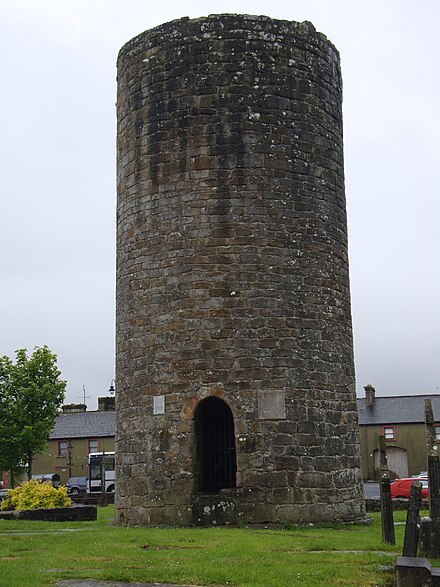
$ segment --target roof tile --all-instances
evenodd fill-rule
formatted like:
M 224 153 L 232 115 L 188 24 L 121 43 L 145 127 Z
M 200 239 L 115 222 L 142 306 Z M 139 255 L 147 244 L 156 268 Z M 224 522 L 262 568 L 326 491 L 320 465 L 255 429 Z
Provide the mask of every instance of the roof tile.
M 115 436 L 115 411 L 94 411 L 92 412 L 77 412 L 61 414 L 57 417 L 54 428 L 49 439 L 102 437 Z
M 359 420 L 360 425 L 394 424 L 401 423 L 417 423 L 425 421 L 424 408 L 424 402 L 425 398 L 431 398 L 435 422 L 440 422 L 440 395 L 415 395 L 411 396 L 400 396 L 376 397 L 372 406 L 366 406 L 366 402 L 365 397 L 357 400 Z

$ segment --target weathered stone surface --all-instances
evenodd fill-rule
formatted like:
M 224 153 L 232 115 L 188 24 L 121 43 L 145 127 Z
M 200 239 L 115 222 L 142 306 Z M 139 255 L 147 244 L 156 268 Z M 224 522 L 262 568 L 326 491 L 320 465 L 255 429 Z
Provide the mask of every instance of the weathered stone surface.
M 395 583 L 396 587 L 429 587 L 433 585 L 438 585 L 437 581 L 434 582 L 433 571 L 437 571 L 437 569 L 432 569 L 431 565 L 427 559 L 422 558 L 402 556 L 397 559 L 395 573 L 396 580 Z
M 237 519 L 236 506 L 234 500 L 225 496 L 215 495 L 201 495 L 194 499 L 192 510 L 193 515 L 192 522 L 195 525 L 220 525 L 237 524 Z
M 420 482 L 414 481 L 411 487 L 409 504 L 408 505 L 403 548 L 402 555 L 408 557 L 416 557 L 419 549 L 419 543 L 421 522 L 419 514 L 422 500 L 422 486 Z
M 380 489 L 381 511 L 382 539 L 382 543 L 395 544 L 395 533 L 393 515 L 393 509 L 391 495 L 390 482 L 386 450 L 385 438 L 382 434 L 379 438 L 380 470 Z
M 278 21 L 263 17 L 219 15 L 192 20 L 180 19 L 145 32 L 128 42 L 121 50 L 118 60 L 117 350 L 117 466 L 116 521 L 123 524 L 189 523 L 196 518 L 201 499 L 199 449 L 194 421 L 200 403 L 213 396 L 228 404 L 233 417 L 236 464 L 235 486 L 218 492 L 234 504 L 232 519 L 245 523 L 353 520 L 364 515 L 357 432 L 343 162 L 341 78 L 339 56 L 332 44 L 309 23 Z M 164 396 L 164 414 L 154 414 L 154 398 Z

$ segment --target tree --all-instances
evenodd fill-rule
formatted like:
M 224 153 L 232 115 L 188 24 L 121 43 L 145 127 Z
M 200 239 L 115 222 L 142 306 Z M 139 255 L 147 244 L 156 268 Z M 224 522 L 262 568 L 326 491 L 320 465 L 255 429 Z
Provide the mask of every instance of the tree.
M 15 407 L 11 399 L 9 391 L 9 372 L 12 362 L 6 357 L 0 358 L 0 471 L 10 471 L 11 483 L 14 484 L 14 477 L 22 468 L 22 457 L 20 449 L 20 436 L 18 428 L 13 421 L 13 414 Z
M 28 478 L 32 478 L 32 463 L 34 454 L 43 451 L 48 441 L 64 398 L 66 382 L 60 379 L 61 374 L 56 364 L 57 358 L 47 346 L 34 348 L 32 355 L 28 357 L 26 348 L 17 350 L 15 363 L 7 356 L 0 357 L 0 470 L 8 470 L 13 474 L 27 465 Z

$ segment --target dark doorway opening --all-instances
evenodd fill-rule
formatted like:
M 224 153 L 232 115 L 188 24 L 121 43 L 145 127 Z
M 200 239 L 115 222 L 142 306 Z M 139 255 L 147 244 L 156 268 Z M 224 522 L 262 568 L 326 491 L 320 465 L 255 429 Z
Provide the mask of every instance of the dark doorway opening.
M 195 463 L 195 473 L 199 492 L 217 492 L 222 489 L 236 487 L 236 453 L 233 415 L 228 405 L 223 401 L 214 397 L 210 397 L 200 403 L 195 413 L 196 458 Z

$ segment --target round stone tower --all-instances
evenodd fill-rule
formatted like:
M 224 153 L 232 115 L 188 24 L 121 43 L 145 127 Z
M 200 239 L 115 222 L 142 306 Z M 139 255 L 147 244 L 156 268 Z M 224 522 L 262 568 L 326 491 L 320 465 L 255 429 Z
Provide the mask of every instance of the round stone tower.
M 118 59 L 117 356 L 116 520 L 122 524 L 182 524 L 346 521 L 363 517 L 364 509 L 359 454 L 350 301 L 343 157 L 341 76 L 338 51 L 313 25 L 251 16 L 215 15 L 204 18 L 176 20 L 140 34 L 122 48 Z

